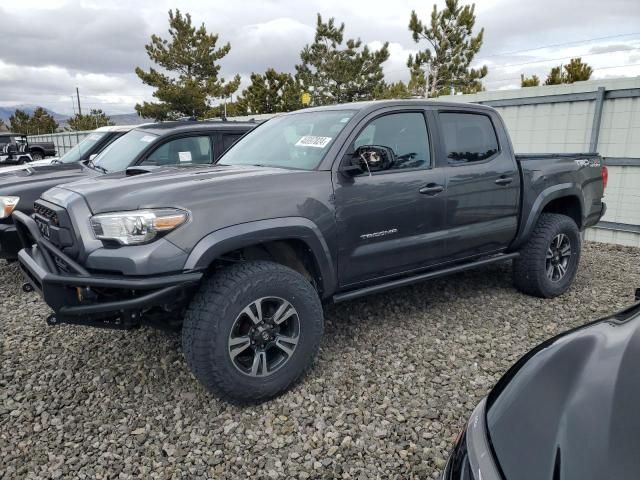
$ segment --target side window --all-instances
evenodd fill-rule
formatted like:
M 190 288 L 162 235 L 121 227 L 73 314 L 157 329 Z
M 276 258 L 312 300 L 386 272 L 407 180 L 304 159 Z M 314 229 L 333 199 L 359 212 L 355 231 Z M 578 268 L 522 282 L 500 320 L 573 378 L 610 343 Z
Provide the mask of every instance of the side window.
M 444 139 L 444 144 L 449 164 L 461 164 L 482 161 L 491 157 L 499 150 L 497 137 L 490 118 L 486 115 L 461 113 L 440 113 L 439 117 Z
M 223 134 L 222 139 L 222 150 L 223 152 L 230 148 L 238 139 L 242 137 L 242 134 Z
M 208 136 L 191 136 L 172 140 L 162 145 L 151 153 L 143 163 L 157 165 L 181 165 L 208 164 L 212 163 L 212 153 L 210 140 Z
M 384 146 L 393 150 L 395 157 L 394 163 L 389 166 L 388 170 L 420 168 L 426 168 L 431 164 L 429 142 L 425 118 L 421 112 L 408 112 L 385 115 L 372 120 L 360 133 L 353 143 L 354 149 L 366 145 Z

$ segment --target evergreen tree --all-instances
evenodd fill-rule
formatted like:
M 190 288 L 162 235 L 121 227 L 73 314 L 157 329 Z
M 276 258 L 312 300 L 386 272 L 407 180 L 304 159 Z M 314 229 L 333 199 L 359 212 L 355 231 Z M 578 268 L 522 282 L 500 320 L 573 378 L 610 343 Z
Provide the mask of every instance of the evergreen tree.
M 572 58 L 569 64 L 564 66 L 564 79 L 564 83 L 573 83 L 579 81 L 585 81 L 590 79 L 593 69 L 587 64 L 582 62 L 581 58 L 580 57 L 576 58 Z
M 70 130 L 77 131 L 93 130 L 100 127 L 114 125 L 111 121 L 110 117 L 105 114 L 101 109 L 92 109 L 89 114 L 82 114 L 84 115 L 76 114 L 75 116 L 68 120 L 68 126 Z
M 376 94 L 376 99 L 407 99 L 412 97 L 411 93 L 408 85 L 401 81 L 393 83 L 383 85 L 385 86 Z
M 32 133 L 30 130 L 31 125 L 30 124 L 31 119 L 28 113 L 20 109 L 16 109 L 13 115 L 9 117 L 10 128 L 12 132 L 26 135 Z
M 474 36 L 473 31 L 475 24 L 475 4 L 461 6 L 458 0 L 446 0 L 445 8 L 440 12 L 434 4 L 429 24 L 423 23 L 418 17 L 415 11 L 412 11 L 409 26 L 413 38 L 416 43 L 426 40 L 427 48 L 418 52 L 415 56 L 410 55 L 407 63 L 411 74 L 410 88 L 415 95 L 432 97 L 451 93 L 451 86 L 456 92 L 473 93 L 483 90 L 481 80 L 489 73 L 486 65 L 476 70 L 469 67 L 482 45 L 484 29 Z
M 190 14 L 183 15 L 177 8 L 175 14 L 169 10 L 169 41 L 153 34 L 150 43 L 145 46 L 149 58 L 164 70 L 164 73 L 152 67 L 146 72 L 138 66 L 135 71 L 144 84 L 152 86 L 156 89 L 153 95 L 160 102 L 146 102 L 136 105 L 136 110 L 141 116 L 158 120 L 173 119 L 183 116 L 205 117 L 212 108 L 213 100 L 228 97 L 236 91 L 240 83 L 240 78 L 237 74 L 229 83 L 219 76 L 221 66 L 217 63 L 231 51 L 229 42 L 217 49 L 218 35 L 208 33 L 203 23 L 199 28 L 193 26 Z
M 31 132 L 36 134 L 43 133 L 52 133 L 56 131 L 59 127 L 58 123 L 54 119 L 44 108 L 38 106 L 33 113 L 30 120 L 30 126 Z
M 558 85 L 564 83 L 564 77 L 562 71 L 562 65 L 557 67 L 553 67 L 548 75 L 546 81 L 545 79 L 544 85 Z
M 245 112 L 256 114 L 287 112 L 302 108 L 301 97 L 302 91 L 291 74 L 276 72 L 273 68 L 269 68 L 263 75 L 256 73 L 251 73 L 251 84 L 242 92 L 242 96 L 238 99 L 238 103 L 244 107 Z
M 532 75 L 531 77 L 527 77 L 526 78 L 524 74 L 521 74 L 521 87 L 530 87 L 539 86 L 540 84 L 540 80 L 538 76 L 536 75 Z
M 569 84 L 579 81 L 585 81 L 590 79 L 593 69 L 587 64 L 582 62 L 581 57 L 571 59 L 568 65 L 553 67 L 550 72 L 544 84 L 549 85 Z
M 389 57 L 388 43 L 384 44 L 381 49 L 372 51 L 367 46 L 363 47 L 360 39 L 349 39 L 344 42 L 344 23 L 336 26 L 334 18 L 330 18 L 325 24 L 318 13 L 314 43 L 304 47 L 300 54 L 301 62 L 296 68 L 296 77 L 303 91 L 309 93 L 312 98 L 312 105 L 324 105 L 372 99 L 385 83 L 382 65 Z

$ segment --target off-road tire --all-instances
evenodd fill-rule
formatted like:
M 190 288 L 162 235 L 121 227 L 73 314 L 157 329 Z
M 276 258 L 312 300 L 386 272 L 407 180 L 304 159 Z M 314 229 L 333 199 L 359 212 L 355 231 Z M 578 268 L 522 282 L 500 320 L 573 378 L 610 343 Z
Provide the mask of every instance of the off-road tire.
M 35 161 L 44 159 L 44 155 L 40 152 L 39 151 L 35 151 L 30 153 L 32 160 L 34 160 Z
M 541 215 L 527 243 L 521 248 L 519 257 L 514 261 L 513 268 L 514 285 L 522 292 L 536 297 L 550 298 L 558 296 L 566 292 L 570 287 L 575 277 L 578 268 L 581 250 L 581 238 L 579 230 L 574 220 L 567 216 L 560 214 L 545 213 Z M 546 256 L 551 243 L 561 233 L 568 237 L 571 249 L 571 253 L 564 276 L 559 281 L 553 281 L 547 276 Z
M 311 367 L 318 352 L 324 325 L 322 305 L 315 289 L 304 276 L 285 266 L 270 261 L 252 261 L 233 265 L 216 272 L 204 280 L 187 309 L 183 323 L 182 344 L 187 363 L 196 378 L 209 390 L 224 400 L 241 405 L 259 403 L 283 393 L 298 381 Z M 228 339 L 235 321 L 242 310 L 253 301 L 265 297 L 279 297 L 289 302 L 298 313 L 300 330 L 298 343 L 292 355 L 282 367 L 265 377 L 253 377 L 244 374 L 237 369 L 229 355 Z

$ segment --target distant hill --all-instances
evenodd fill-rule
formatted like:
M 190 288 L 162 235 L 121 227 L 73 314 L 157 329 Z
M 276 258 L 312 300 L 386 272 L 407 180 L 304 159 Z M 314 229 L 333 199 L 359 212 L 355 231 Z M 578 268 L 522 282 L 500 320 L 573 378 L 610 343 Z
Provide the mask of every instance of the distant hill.
M 126 114 L 118 114 L 110 115 L 111 121 L 116 125 L 135 125 L 147 122 L 149 122 L 149 120 L 140 117 L 135 113 L 128 113 Z M 0 120 L 9 125 L 9 119 L 14 113 L 17 108 L 24 111 L 31 115 L 38 107 L 34 105 L 15 105 L 17 106 L 5 107 L 0 106 Z M 70 116 L 58 113 L 48 109 L 45 109 L 54 119 L 60 126 L 60 128 L 64 128 L 67 126 L 67 122 Z
M 19 109 L 24 111 L 30 115 L 34 112 L 37 107 L 36 105 L 14 105 L 16 106 L 4 107 L 0 106 L 0 119 L 6 123 L 8 123 L 10 116 L 14 114 L 16 109 Z M 57 123 L 65 122 L 70 117 L 67 115 L 63 115 L 48 109 L 45 109 L 54 119 Z

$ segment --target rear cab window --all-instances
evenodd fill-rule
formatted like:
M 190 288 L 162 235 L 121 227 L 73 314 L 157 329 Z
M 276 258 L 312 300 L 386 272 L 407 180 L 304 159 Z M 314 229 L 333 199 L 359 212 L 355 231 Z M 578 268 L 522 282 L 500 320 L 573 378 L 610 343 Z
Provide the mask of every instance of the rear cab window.
M 493 157 L 499 150 L 499 145 L 495 129 L 489 116 L 484 114 L 452 112 L 440 112 L 439 120 L 447 162 L 451 165 L 461 165 L 484 161 Z
M 206 135 L 196 135 L 173 139 L 163 144 L 151 153 L 142 164 L 163 166 L 170 165 L 198 165 L 211 164 L 213 159 L 210 136 Z

